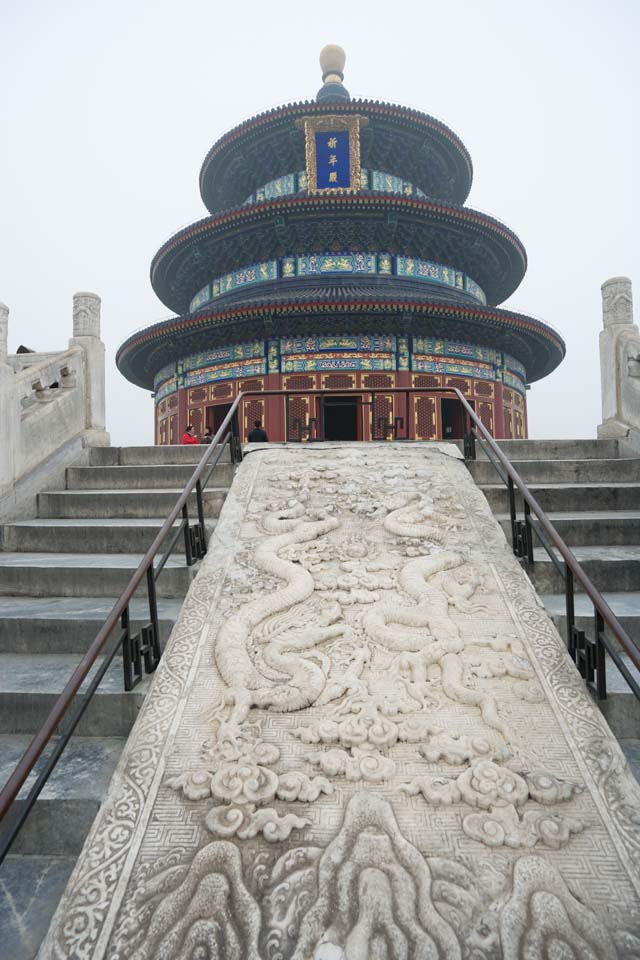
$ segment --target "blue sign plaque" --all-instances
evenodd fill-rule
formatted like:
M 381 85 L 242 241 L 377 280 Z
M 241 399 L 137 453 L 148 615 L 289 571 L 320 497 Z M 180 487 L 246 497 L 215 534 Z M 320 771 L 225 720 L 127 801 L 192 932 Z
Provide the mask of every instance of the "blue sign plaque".
M 350 167 L 350 149 L 349 132 L 345 130 L 315 132 L 316 160 L 316 181 L 317 189 L 351 188 Z

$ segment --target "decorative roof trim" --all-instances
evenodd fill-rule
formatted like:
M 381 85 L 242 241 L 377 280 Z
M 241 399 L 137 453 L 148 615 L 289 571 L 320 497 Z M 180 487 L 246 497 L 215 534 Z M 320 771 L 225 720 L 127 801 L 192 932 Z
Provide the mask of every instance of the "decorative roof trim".
M 251 306 L 223 311 L 208 311 L 162 321 L 134 334 L 120 345 L 116 354 L 116 364 L 120 368 L 121 362 L 132 349 L 146 343 L 179 333 L 207 328 L 212 320 L 216 320 L 218 324 L 248 318 L 272 317 L 276 314 L 293 315 L 324 314 L 363 311 L 372 313 L 399 312 L 406 314 L 429 315 L 481 321 L 526 330 L 552 342 L 564 358 L 566 350 L 565 342 L 554 330 L 542 321 L 509 311 L 457 306 L 433 301 L 418 303 L 399 300 L 366 300 L 335 301 L 317 300 L 303 303 Z
M 161 260 L 179 246 L 192 238 L 215 231 L 235 223 L 241 224 L 259 220 L 270 214 L 295 210 L 347 210 L 351 208 L 387 209 L 395 207 L 401 211 L 411 211 L 434 214 L 441 219 L 468 223 L 490 229 L 510 243 L 520 256 L 525 272 L 527 265 L 527 256 L 524 246 L 516 234 L 495 218 L 475 210 L 453 204 L 415 198 L 384 195 L 362 194 L 352 195 L 293 197 L 267 201 L 206 217 L 177 232 L 156 252 L 151 264 L 150 273 L 152 285 Z
M 209 166 L 218 154 L 230 144 L 247 134 L 266 126 L 273 121 L 302 117 L 306 113 L 352 113 L 364 108 L 374 115 L 392 117 L 408 123 L 412 122 L 436 131 L 446 139 L 455 147 L 466 162 L 470 186 L 473 178 L 473 168 L 470 154 L 461 139 L 447 125 L 433 117 L 412 108 L 377 100 L 359 99 L 343 103 L 335 101 L 325 103 L 314 101 L 298 101 L 268 110 L 245 121 L 233 128 L 216 141 L 207 154 L 202 165 L 199 181 L 201 195 Z

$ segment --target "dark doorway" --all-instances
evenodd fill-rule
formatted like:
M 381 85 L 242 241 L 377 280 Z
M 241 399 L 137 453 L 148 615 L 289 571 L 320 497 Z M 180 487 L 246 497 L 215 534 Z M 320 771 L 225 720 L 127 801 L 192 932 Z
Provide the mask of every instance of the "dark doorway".
M 214 435 L 220 427 L 225 417 L 230 410 L 231 404 L 220 404 L 208 408 L 207 413 L 207 425 L 210 426 Z
M 460 401 L 453 399 L 441 398 L 441 405 L 442 433 L 442 439 L 447 440 L 463 438 L 464 430 L 462 411 Z
M 354 441 L 358 439 L 358 403 L 356 397 L 350 396 L 329 396 L 324 398 L 323 406 L 324 420 L 324 439 L 338 441 Z

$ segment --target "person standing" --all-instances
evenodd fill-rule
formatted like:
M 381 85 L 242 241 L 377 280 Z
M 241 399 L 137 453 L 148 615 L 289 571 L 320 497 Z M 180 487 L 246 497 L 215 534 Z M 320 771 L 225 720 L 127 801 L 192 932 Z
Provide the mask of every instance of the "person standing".
M 209 444 L 212 442 L 214 435 L 211 429 L 208 425 L 205 432 L 200 442 L 203 444 Z
M 191 424 L 187 424 L 185 431 L 183 434 L 181 442 L 182 445 L 197 444 L 199 443 L 199 439 L 193 434 L 193 427 Z
M 247 440 L 252 443 L 264 442 L 268 442 L 268 437 L 266 431 L 262 428 L 261 421 L 258 419 L 254 421 L 254 428 L 249 434 Z

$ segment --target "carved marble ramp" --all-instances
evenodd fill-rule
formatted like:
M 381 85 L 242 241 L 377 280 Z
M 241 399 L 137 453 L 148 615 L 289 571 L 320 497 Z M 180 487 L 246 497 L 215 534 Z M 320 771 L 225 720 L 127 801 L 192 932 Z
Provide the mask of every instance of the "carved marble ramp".
M 210 551 L 191 590 L 114 779 L 39 955 L 43 958 L 108 958 L 112 960 L 520 960 L 609 960 L 640 957 L 640 793 L 604 720 L 591 703 L 557 633 L 453 446 L 351 443 L 255 449 L 244 459 L 225 504 Z

